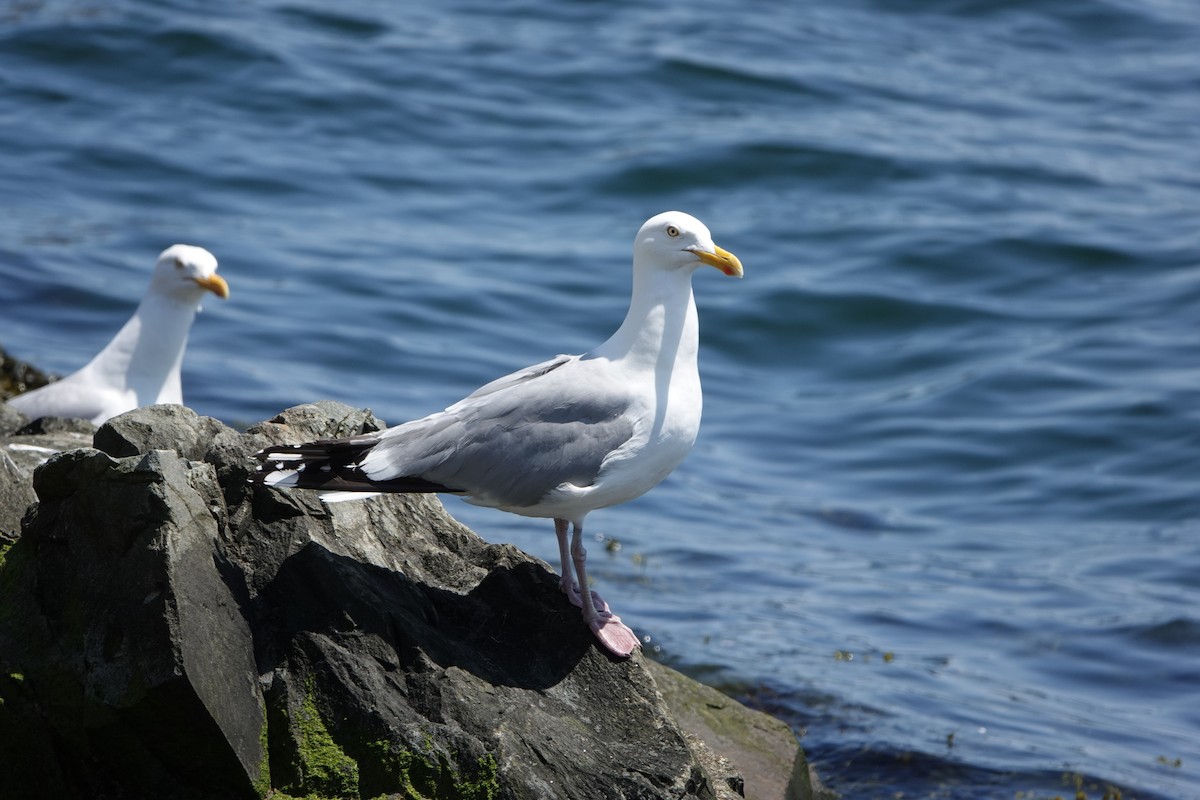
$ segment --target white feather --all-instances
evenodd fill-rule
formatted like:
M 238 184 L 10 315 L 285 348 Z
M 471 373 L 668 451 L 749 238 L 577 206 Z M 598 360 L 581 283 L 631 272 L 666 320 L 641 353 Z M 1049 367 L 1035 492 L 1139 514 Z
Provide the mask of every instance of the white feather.
M 333 491 L 332 491 L 319 493 L 321 500 L 328 504 L 340 503 L 350 501 L 363 500 L 374 497 L 380 496 L 382 492 Z
M 274 470 L 265 476 L 263 483 L 269 486 L 295 487 L 298 482 L 298 473 L 293 470 Z
M 23 451 L 43 453 L 52 455 L 60 451 L 52 448 L 16 443 L 11 443 L 6 446 L 13 451 Z

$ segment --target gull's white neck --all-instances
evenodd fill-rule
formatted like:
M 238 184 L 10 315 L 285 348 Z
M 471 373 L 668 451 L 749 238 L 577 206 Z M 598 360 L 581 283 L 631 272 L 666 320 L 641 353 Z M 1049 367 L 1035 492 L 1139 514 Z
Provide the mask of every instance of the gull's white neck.
M 680 369 L 695 369 L 698 344 L 698 323 L 691 282 L 694 270 L 686 267 L 670 270 L 643 268 L 635 262 L 631 302 L 626 318 L 620 327 L 608 340 L 593 351 L 593 355 L 624 363 L 633 369 L 653 369 L 661 379 Z
M 87 368 L 110 385 L 120 390 L 135 392 L 139 406 L 161 402 L 181 402 L 180 380 L 181 364 L 189 332 L 197 310 L 196 301 L 172 299 L 156 292 L 150 292 L 144 297 L 134 314 L 107 346 L 94 358 Z

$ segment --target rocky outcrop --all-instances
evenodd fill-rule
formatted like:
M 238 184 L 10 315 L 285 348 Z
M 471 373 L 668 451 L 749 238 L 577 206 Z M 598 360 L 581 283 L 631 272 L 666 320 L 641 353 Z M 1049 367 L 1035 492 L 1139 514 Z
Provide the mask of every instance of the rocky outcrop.
M 803 796 L 807 771 L 791 733 L 777 723 L 772 735 L 783 767 L 760 792 L 693 732 L 684 731 L 659 688 L 685 679 L 643 659 L 613 660 L 596 646 L 546 566 L 509 545 L 486 543 L 447 515 L 433 496 L 396 495 L 325 507 L 314 494 L 253 487 L 247 482 L 253 452 L 267 445 L 365 432 L 382 426 L 370 413 L 327 402 L 290 410 L 242 434 L 180 406 L 158 406 L 121 415 L 89 434 L 50 422 L 37 429 L 0 415 L 0 447 L 11 465 L 4 484 L 27 482 L 32 463 L 45 458 L 31 480 L 36 499 L 13 492 L 23 526 L 0 542 L 0 797 L 179 798 L 327 797 L 332 798 L 703 798 Z
M 0 400 L 43 386 L 50 382 L 52 378 L 47 374 L 27 363 L 8 354 L 4 349 L 0 346 Z
M 32 422 L 14 409 L 0 402 L 0 437 L 4 442 L 4 447 L 0 448 L 0 536 L 16 537 L 19 531 L 21 519 L 26 510 L 36 499 L 32 483 L 32 474 L 36 467 L 58 452 L 91 445 L 95 427 L 85 420 L 65 420 L 46 418 Z
M 35 500 L 30 478 L 34 468 L 46 459 L 47 453 L 89 445 L 94 427 L 83 421 L 44 420 L 33 424 L 18 411 L 0 402 L 0 437 L 8 440 L 8 445 L 0 450 L 0 537 L 0 541 L 15 539 L 24 510 Z M 51 378 L 33 366 L 11 356 L 0 346 L 0 400 L 45 385 Z M 51 430 L 56 428 L 61 435 L 51 436 Z

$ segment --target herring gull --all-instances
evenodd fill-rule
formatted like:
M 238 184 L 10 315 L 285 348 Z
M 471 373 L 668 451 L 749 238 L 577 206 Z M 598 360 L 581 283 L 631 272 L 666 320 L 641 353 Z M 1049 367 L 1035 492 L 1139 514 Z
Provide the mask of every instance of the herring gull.
M 270 447 L 259 452 L 254 482 L 272 486 L 344 492 L 442 492 L 463 495 L 467 502 L 526 516 L 554 519 L 561 564 L 560 586 L 606 649 L 627 657 L 640 643 L 597 593 L 589 590 L 582 534 L 584 517 L 591 511 L 632 500 L 658 484 L 680 464 L 697 438 L 703 400 L 697 366 L 698 320 L 691 283 L 693 273 L 702 265 L 710 265 L 730 276 L 741 277 L 744 269 L 736 256 L 714 244 L 707 226 L 688 214 L 672 211 L 653 216 L 638 230 L 633 249 L 633 290 L 627 317 L 606 342 L 584 355 L 562 355 L 493 381 L 441 412 L 378 432 L 346 438 Z
M 216 274 L 217 261 L 209 251 L 195 246 L 176 244 L 167 249 L 158 257 L 149 286 L 134 314 L 113 338 L 87 365 L 58 381 L 9 399 L 7 403 L 32 419 L 49 416 L 87 419 L 98 425 L 112 417 L 138 407 L 160 403 L 182 404 L 181 366 L 187 338 L 202 298 L 210 292 L 224 299 L 230 295 L 227 282 Z

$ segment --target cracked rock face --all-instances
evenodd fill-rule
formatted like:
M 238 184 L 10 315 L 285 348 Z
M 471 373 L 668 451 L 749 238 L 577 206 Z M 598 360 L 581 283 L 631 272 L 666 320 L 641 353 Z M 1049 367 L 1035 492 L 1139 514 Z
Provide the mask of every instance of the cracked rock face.
M 250 455 L 265 445 L 360 433 L 383 426 L 368 412 L 326 402 L 290 410 L 242 434 L 176 405 L 136 410 L 105 423 L 86 446 L 50 457 L 34 474 L 37 504 L 25 510 L 20 538 L 0 540 L 0 737 L 12 759 L 0 772 L 0 797 L 259 798 L 275 790 L 292 796 L 522 798 L 714 798 L 711 782 L 668 710 L 641 656 L 615 661 L 599 650 L 547 567 L 510 546 L 488 544 L 449 517 L 433 496 L 396 495 L 325 507 L 314 494 L 249 486 Z M 18 482 L 32 467 L 15 466 L 9 479 Z

